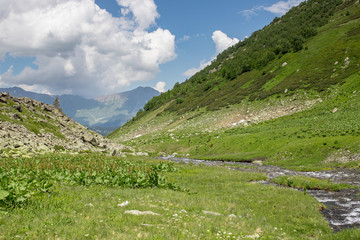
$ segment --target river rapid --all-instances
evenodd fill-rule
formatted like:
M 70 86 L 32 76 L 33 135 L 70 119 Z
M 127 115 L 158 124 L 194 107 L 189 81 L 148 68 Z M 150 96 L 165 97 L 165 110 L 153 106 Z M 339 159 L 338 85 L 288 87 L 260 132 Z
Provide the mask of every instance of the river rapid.
M 339 169 L 327 171 L 305 172 L 294 171 L 271 165 L 262 165 L 250 163 L 238 162 L 216 161 L 199 160 L 187 158 L 177 158 L 169 156 L 160 158 L 161 159 L 181 163 L 202 164 L 212 166 L 220 166 L 225 165 L 232 170 L 250 172 L 255 172 L 267 174 L 270 180 L 261 182 L 264 184 L 278 185 L 270 182 L 273 178 L 284 175 L 300 175 L 320 179 L 328 179 L 336 183 L 347 183 L 359 187 L 356 189 L 348 189 L 335 192 L 322 190 L 307 190 L 306 193 L 314 197 L 321 203 L 325 205 L 326 209 L 322 210 L 322 213 L 329 222 L 330 227 L 335 231 L 338 231 L 349 228 L 360 227 L 360 171 L 352 169 Z M 235 167 L 242 164 L 244 168 Z

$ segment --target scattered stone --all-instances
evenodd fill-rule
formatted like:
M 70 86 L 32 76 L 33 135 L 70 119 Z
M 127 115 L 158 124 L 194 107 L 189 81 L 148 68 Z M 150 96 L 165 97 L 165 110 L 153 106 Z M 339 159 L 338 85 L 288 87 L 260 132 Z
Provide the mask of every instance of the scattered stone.
M 18 111 L 18 112 L 22 112 L 22 110 L 21 105 L 16 105 L 12 107 Z
M 259 160 L 256 160 L 251 163 L 261 166 L 263 165 L 263 162 Z
M 6 98 L 2 97 L 0 97 L 0 103 L 7 103 L 7 102 Z
M 51 109 L 50 105 L 45 105 L 43 106 L 43 110 L 44 110 L 48 112 L 52 112 L 52 107 Z
M 72 153 L 85 152 L 89 151 L 94 152 L 102 152 L 106 154 L 114 153 L 117 156 L 122 154 L 121 151 L 125 146 L 113 142 L 96 133 L 92 132 L 76 122 L 54 107 L 29 98 L 17 98 L 12 96 L 7 93 L 0 93 L 0 102 L 5 104 L 5 106 L 1 106 L 0 110 L 2 114 L 25 123 L 31 120 L 34 122 L 45 123 L 44 126 L 49 126 L 45 129 L 27 129 L 24 124 L 5 121 L 0 121 L 0 149 L 8 150 L 21 147 L 25 145 L 29 148 L 25 150 L 21 150 L 21 156 L 25 156 L 30 157 L 31 155 L 42 154 L 57 151 Z M 1 151 L 0 157 L 10 157 L 14 154 L 19 154 L 6 151 Z M 9 106 L 11 101 L 17 103 L 13 106 Z M 55 132 L 50 131 L 49 127 L 55 129 Z M 17 109 L 17 113 L 12 113 L 13 109 Z M 129 155 L 134 155 L 138 153 L 134 151 Z M 25 115 L 24 110 L 28 110 Z M 147 153 L 140 153 L 144 155 Z
M 15 114 L 14 113 L 13 118 L 17 120 L 23 121 L 23 119 L 19 116 L 21 115 Z
M 126 201 L 122 203 L 117 205 L 119 207 L 123 207 L 128 205 L 129 203 L 129 201 Z
M 286 65 L 289 63 L 285 62 L 282 64 L 282 67 L 288 66 Z
M 335 108 L 331 111 L 334 113 L 335 113 L 339 110 L 336 108 Z
M 125 211 L 124 214 L 137 215 L 135 216 L 144 215 L 149 215 L 160 216 L 160 214 L 152 212 L 153 211 L 147 211 L 131 210 L 127 210 L 129 211 Z
M 86 143 L 90 143 L 93 146 L 97 146 L 99 145 L 96 140 L 94 136 L 90 134 L 86 134 L 82 136 L 81 139 L 82 140 Z
M 223 214 L 216 212 L 211 211 L 207 211 L 203 210 L 203 214 L 208 215 L 218 216 L 222 216 Z
M 142 223 L 141 225 L 143 226 L 150 227 L 151 227 L 156 225 Z

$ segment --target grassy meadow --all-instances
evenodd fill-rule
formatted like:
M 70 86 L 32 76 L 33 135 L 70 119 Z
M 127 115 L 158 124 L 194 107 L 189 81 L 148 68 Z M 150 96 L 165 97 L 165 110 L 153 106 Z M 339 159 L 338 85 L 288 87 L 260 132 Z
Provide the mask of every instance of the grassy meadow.
M 52 186 L 34 194 L 25 201 L 19 201 L 10 206 L 5 204 L 4 198 L 1 200 L 0 239 L 355 239 L 360 237 L 360 229 L 348 230 L 333 234 L 327 222 L 320 212 L 324 206 L 308 195 L 293 189 L 264 185 L 259 182 L 268 178 L 264 174 L 250 173 L 231 170 L 226 167 L 211 167 L 200 165 L 171 164 L 148 158 L 123 159 L 96 155 L 77 156 L 63 155 L 48 155 L 38 159 L 15 159 L 16 167 L 26 169 L 36 161 L 39 165 L 38 169 L 56 169 L 56 165 L 61 166 L 61 172 L 79 172 L 85 176 L 90 162 L 96 162 L 99 175 L 103 175 L 103 179 L 111 179 L 110 166 L 120 167 L 129 166 L 128 172 L 143 164 L 142 171 L 156 171 L 167 184 L 139 185 L 134 179 L 131 184 L 113 184 L 109 181 L 91 181 L 91 177 L 84 181 L 75 181 L 68 174 L 68 179 L 44 177 Z M 13 180 L 11 184 L 21 184 L 25 182 L 23 174 L 19 172 L 18 178 Z M 147 215 L 132 215 L 125 211 L 138 210 Z M 1 164 L 15 165 L 8 159 L 2 159 Z M 54 162 L 54 166 L 48 166 L 48 162 Z M 130 176 L 124 174 L 125 179 Z M 64 164 L 59 163 L 60 158 Z
M 310 1 L 283 16 L 281 21 L 275 21 L 254 34 L 247 40 L 219 55 L 215 62 L 183 83 L 175 85 L 173 89 L 150 101 L 135 118 L 108 136 L 112 140 L 130 145 L 139 150 L 148 152 L 154 156 L 165 155 L 176 155 L 204 159 L 243 161 L 264 160 L 266 164 L 271 164 L 298 170 L 316 170 L 343 167 L 360 169 L 360 158 L 356 157 L 360 151 L 360 75 L 359 42 L 360 6 L 352 1 L 320 1 L 316 2 Z M 265 54 L 266 50 L 275 50 L 271 45 L 271 36 L 287 35 L 296 32 L 294 28 L 307 25 L 295 23 L 297 17 L 309 20 L 317 33 L 304 39 L 303 48 L 276 55 L 266 60 L 263 65 L 242 71 L 237 68 L 251 61 L 241 61 L 249 50 L 253 56 L 261 46 L 261 54 Z M 322 23 L 310 20 L 317 14 L 328 19 Z M 233 71 L 242 72 L 229 79 L 225 76 Z M 325 11 L 329 11 L 329 15 L 323 16 Z M 287 27 L 295 31 L 287 31 Z M 333 8 L 328 4 L 335 4 Z M 282 24 L 282 29 L 277 29 Z
M 325 206 L 306 193 L 306 189 L 322 189 L 336 191 L 353 187 L 305 177 L 282 176 L 274 179 L 275 184 L 262 184 L 268 177 L 264 174 L 238 171 L 229 165 L 215 167 L 167 162 L 151 158 L 170 155 L 200 159 L 257 162 L 302 171 L 311 171 L 344 168 L 360 169 L 360 43 L 360 4 L 354 1 L 322 1 L 305 2 L 242 42 L 220 54 L 212 64 L 183 83 L 149 101 L 136 117 L 107 137 L 114 141 L 132 147 L 135 151 L 148 153 L 149 157 L 112 157 L 99 154 L 83 154 L 63 155 L 57 153 L 26 158 L 0 158 L 0 239 L 203 239 L 360 239 L 360 228 L 355 228 L 334 233 L 321 212 Z M 31 117 L 29 110 L 23 109 L 28 121 L 13 120 L 9 116 L 17 112 L 10 108 L 0 113 L 0 120 L 22 124 L 35 133 L 45 131 L 64 138 L 53 120 L 41 124 L 42 114 Z M 285 39 L 289 35 L 302 38 Z
M 354 74 L 342 85 L 333 87 L 325 93 L 309 93 L 308 99 L 322 99 L 317 103 L 306 110 L 261 122 L 253 123 L 248 126 L 243 126 L 228 128 L 223 128 L 211 131 L 203 131 L 206 127 L 197 127 L 192 128 L 187 125 L 196 121 L 192 119 L 179 121 L 173 124 L 168 124 L 156 133 L 152 134 L 145 134 L 140 137 L 123 142 L 141 151 L 146 151 L 155 156 L 160 155 L 170 155 L 175 153 L 181 156 L 189 156 L 194 158 L 214 160 L 249 161 L 256 159 L 263 160 L 267 163 L 297 170 L 317 170 L 343 167 L 360 169 L 360 158 L 353 157 L 360 152 L 360 74 Z M 281 102 L 293 101 L 294 96 L 287 97 L 283 96 L 279 98 L 275 97 L 252 103 L 253 108 Z M 127 130 L 126 126 L 123 131 Z

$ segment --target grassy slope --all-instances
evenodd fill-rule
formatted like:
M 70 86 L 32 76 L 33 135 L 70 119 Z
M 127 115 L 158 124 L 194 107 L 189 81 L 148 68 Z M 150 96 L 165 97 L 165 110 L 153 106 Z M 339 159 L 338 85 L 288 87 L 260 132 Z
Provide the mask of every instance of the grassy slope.
M 326 221 L 320 213 L 321 205 L 313 198 L 298 191 L 250 182 L 265 179 L 265 175 L 254 173 L 247 173 L 230 170 L 225 167 L 216 167 L 196 166 L 176 164 L 180 171 L 165 174 L 169 180 L 190 189 L 190 193 L 161 189 L 134 189 L 114 187 L 96 186 L 85 187 L 81 186 L 69 186 L 65 184 L 55 183 L 55 187 L 50 193 L 33 198 L 28 205 L 5 212 L 1 210 L 0 221 L 0 239 L 10 239 L 15 237 L 21 239 L 178 239 L 219 239 L 228 237 L 236 239 L 310 239 L 355 239 L 359 237 L 359 230 L 351 230 L 333 234 L 328 226 Z M 125 210 L 133 210 L 150 211 L 160 214 L 159 216 L 134 216 L 125 214 Z M 223 214 L 218 216 L 206 214 L 202 211 L 211 211 Z M 122 207 L 116 206 L 125 201 L 129 201 L 129 205 Z M 155 160 L 145 159 L 146 164 Z M 231 213 L 237 217 L 231 218 Z
M 135 136 L 143 135 L 126 143 L 156 154 L 163 152 L 169 154 L 176 152 L 182 154 L 189 154 L 194 157 L 209 159 L 248 160 L 259 158 L 267 159 L 270 163 L 298 169 L 335 167 L 339 166 L 360 167 L 359 160 L 350 161 L 351 155 L 348 151 L 354 154 L 360 152 L 360 100 L 360 77 L 359 73 L 360 33 L 360 4 L 352 6 L 350 16 L 346 16 L 345 10 L 339 12 L 332 17 L 327 25 L 318 30 L 318 34 L 305 43 L 306 49 L 295 53 L 289 53 L 271 62 L 261 71 L 256 70 L 242 75 L 232 82 L 225 83 L 222 89 L 231 89 L 236 91 L 235 83 L 243 78 L 257 79 L 264 72 L 273 76 L 263 86 L 264 91 L 276 88 L 291 88 L 292 84 L 308 79 L 316 79 L 320 81 L 333 81 L 333 79 L 341 79 L 341 83 L 328 88 L 324 91 L 319 92 L 312 90 L 297 90 L 273 95 L 263 100 L 250 101 L 245 99 L 242 103 L 229 106 L 216 111 L 208 111 L 202 108 L 179 115 L 175 112 L 164 111 L 166 105 L 139 118 L 114 132 L 109 137 L 118 141 L 128 140 Z M 348 159 L 347 163 L 340 163 L 328 161 L 326 166 L 323 161 L 335 154 Z M 250 126 L 231 128 L 232 123 L 243 119 L 250 120 Z M 265 112 L 269 112 L 268 116 L 263 116 Z M 350 62 L 346 64 L 347 56 Z M 284 67 L 282 66 L 284 62 L 288 64 Z M 337 107 L 337 112 L 331 113 Z M 246 84 L 251 86 L 251 81 Z M 294 113 L 288 116 L 283 115 Z
M 53 134 L 59 138 L 64 139 L 65 137 L 61 132 L 59 127 L 56 125 L 56 120 L 46 117 L 52 114 L 43 110 L 38 107 L 34 107 L 38 112 L 31 111 L 25 107 L 22 107 L 22 112 L 19 112 L 12 107 L 19 104 L 12 101 L 7 102 L 9 103 L 0 103 L 0 107 L 3 108 L 0 113 L 0 120 L 3 121 L 12 123 L 22 125 L 29 130 L 36 134 L 40 133 L 42 129 L 48 132 Z M 9 114 L 18 114 L 24 121 L 15 118 L 10 117 Z M 56 119 L 56 117 L 53 118 Z

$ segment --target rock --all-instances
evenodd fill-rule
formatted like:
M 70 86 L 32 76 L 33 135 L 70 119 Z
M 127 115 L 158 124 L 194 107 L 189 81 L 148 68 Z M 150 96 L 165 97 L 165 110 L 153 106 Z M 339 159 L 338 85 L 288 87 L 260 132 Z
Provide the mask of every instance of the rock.
M 117 154 L 117 150 L 113 150 L 111 154 L 111 156 L 116 156 Z
M 142 223 L 141 225 L 147 227 L 151 227 L 156 225 Z
M 261 166 L 263 165 L 263 162 L 259 160 L 256 160 L 252 162 L 253 164 Z
M 21 105 L 15 105 L 12 107 L 18 111 L 18 112 L 22 112 L 22 110 Z
M 21 115 L 15 114 L 13 115 L 13 119 L 23 121 L 23 119 L 19 116 Z
M 0 103 L 7 103 L 7 101 L 5 97 L 0 97 Z
M 119 207 L 123 207 L 128 205 L 129 203 L 129 201 L 126 201 L 122 203 L 117 205 Z
M 86 134 L 82 136 L 81 139 L 82 140 L 84 141 L 82 142 L 89 143 L 94 146 L 98 146 L 98 144 L 96 140 L 93 135 L 89 134 Z
M 15 148 L 19 148 L 24 145 L 22 142 L 17 142 L 12 146 Z
M 203 210 L 203 214 L 208 215 L 218 216 L 222 216 L 223 214 L 216 212 L 211 211 L 207 211 Z
M 289 63 L 285 62 L 282 64 L 282 67 L 288 66 L 286 65 Z
M 51 109 L 50 105 L 45 105 L 43 106 L 43 110 L 44 110 L 48 112 L 52 112 L 52 107 Z
M 143 215 L 147 215 L 160 216 L 160 214 L 152 212 L 153 211 L 147 211 L 131 210 L 127 210 L 129 211 L 125 211 L 124 214 L 137 215 L 135 216 Z

